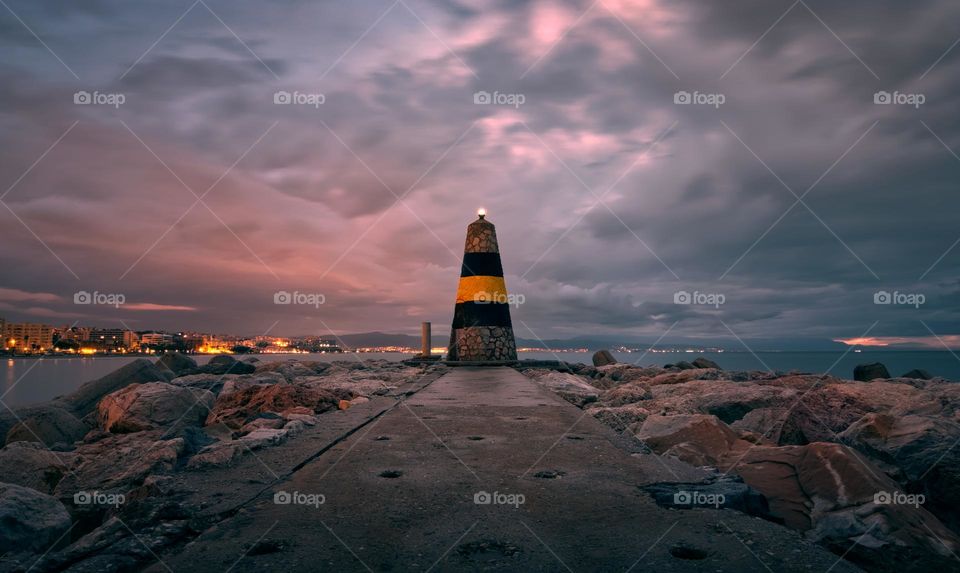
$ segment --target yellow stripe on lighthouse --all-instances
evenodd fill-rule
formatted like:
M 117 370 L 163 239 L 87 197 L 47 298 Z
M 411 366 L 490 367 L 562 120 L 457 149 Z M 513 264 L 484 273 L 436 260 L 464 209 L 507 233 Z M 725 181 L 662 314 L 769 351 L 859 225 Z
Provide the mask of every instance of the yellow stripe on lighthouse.
M 457 294 L 456 303 L 474 302 L 485 303 L 505 303 L 507 299 L 507 294 L 504 277 L 486 276 L 460 277 Z

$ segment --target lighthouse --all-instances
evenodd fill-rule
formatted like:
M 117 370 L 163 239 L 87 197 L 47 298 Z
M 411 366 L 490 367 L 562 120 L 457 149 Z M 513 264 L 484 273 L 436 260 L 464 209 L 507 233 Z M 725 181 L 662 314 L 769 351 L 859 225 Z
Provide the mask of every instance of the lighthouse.
M 517 359 L 516 345 L 510 315 L 507 294 L 497 240 L 495 226 L 486 219 L 486 212 L 480 208 L 477 219 L 468 225 L 461 273 L 457 293 L 447 361 L 513 361 Z

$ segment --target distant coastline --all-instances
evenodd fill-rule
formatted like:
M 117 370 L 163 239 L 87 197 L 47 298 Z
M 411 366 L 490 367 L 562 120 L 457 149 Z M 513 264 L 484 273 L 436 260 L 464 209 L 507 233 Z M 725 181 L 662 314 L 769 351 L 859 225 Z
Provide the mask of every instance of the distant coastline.
M 612 351 L 619 354 L 643 354 L 647 355 L 676 354 L 711 355 L 718 354 L 741 355 L 764 354 L 833 354 L 837 355 L 870 353 L 875 354 L 912 354 L 923 353 L 935 355 L 944 354 L 954 354 L 949 350 L 918 349 L 914 350 L 900 349 L 878 349 L 850 350 L 763 350 L 753 352 L 746 350 L 664 350 L 660 349 L 648 350 Z M 291 356 L 327 355 L 331 356 L 375 354 L 406 354 L 415 355 L 420 353 L 420 349 L 409 348 L 393 350 L 346 350 L 335 352 L 281 352 L 259 353 L 184 353 L 196 358 L 211 357 L 224 354 L 236 357 Z M 111 358 L 155 358 L 160 355 L 152 353 L 97 353 L 93 354 L 42 354 L 0 355 L 0 359 L 27 359 L 38 360 Z M 518 348 L 517 352 L 527 354 L 592 354 L 596 349 L 581 349 Z

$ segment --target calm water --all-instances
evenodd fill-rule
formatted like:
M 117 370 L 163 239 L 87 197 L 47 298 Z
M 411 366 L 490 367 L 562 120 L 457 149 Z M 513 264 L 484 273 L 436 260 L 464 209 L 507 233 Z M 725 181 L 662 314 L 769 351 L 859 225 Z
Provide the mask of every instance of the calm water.
M 960 381 L 960 359 L 948 352 L 923 351 L 919 352 L 865 352 L 859 353 L 817 352 L 759 352 L 755 355 L 743 352 L 703 353 L 649 353 L 644 356 L 640 353 L 613 353 L 619 361 L 644 365 L 661 365 L 682 360 L 691 361 L 698 356 L 706 356 L 727 370 L 795 370 L 814 373 L 830 372 L 838 377 L 851 378 L 854 366 L 860 363 L 883 362 L 894 377 L 914 368 L 923 368 L 934 375 Z M 70 393 L 84 382 L 104 375 L 132 361 L 134 357 L 87 357 L 81 358 L 7 359 L 0 362 L 0 399 L 10 407 L 46 401 L 59 395 Z M 367 354 L 257 355 L 261 361 L 279 361 L 293 359 L 328 361 L 335 360 L 351 360 L 362 361 L 374 359 L 400 360 L 412 356 L 399 353 L 365 353 Z M 591 363 L 591 353 L 568 353 L 523 352 L 521 359 L 559 359 L 571 362 Z M 209 360 L 210 356 L 197 356 L 197 362 L 202 364 Z

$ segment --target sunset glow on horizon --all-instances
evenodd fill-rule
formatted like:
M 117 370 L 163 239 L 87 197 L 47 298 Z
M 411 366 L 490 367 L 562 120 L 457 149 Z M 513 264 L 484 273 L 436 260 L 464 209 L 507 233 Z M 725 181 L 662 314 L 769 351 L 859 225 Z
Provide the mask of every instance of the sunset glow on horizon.
M 960 335 L 948 335 L 937 337 L 933 336 L 921 337 L 861 337 L 846 339 L 834 339 L 835 342 L 840 342 L 848 346 L 880 347 L 885 348 L 895 346 L 911 347 L 915 348 L 919 346 L 935 350 L 942 350 L 954 348 L 960 348 Z

